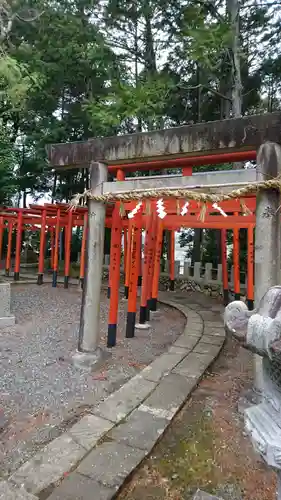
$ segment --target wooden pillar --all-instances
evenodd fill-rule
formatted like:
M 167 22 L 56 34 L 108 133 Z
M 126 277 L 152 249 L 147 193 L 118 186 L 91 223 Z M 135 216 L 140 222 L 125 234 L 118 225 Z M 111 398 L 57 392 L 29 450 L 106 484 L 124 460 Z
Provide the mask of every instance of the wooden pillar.
M 137 299 L 138 273 L 139 266 L 138 263 L 140 248 L 141 217 L 138 213 L 133 220 L 130 220 L 129 230 L 129 234 L 131 234 L 132 241 L 131 242 L 131 258 L 129 285 L 128 304 L 127 315 L 126 334 L 126 338 L 133 338 L 135 334 L 136 315 Z M 133 226 L 130 232 L 130 225 Z
M 157 221 L 156 212 L 153 210 L 151 215 L 152 219 L 150 236 L 149 240 L 148 259 L 148 269 L 147 300 L 147 321 L 149 321 L 150 317 L 151 302 L 152 296 L 152 285 L 153 279 L 154 263 L 155 249 L 156 241 L 157 225 Z
M 53 267 L 53 271 L 52 286 L 55 287 L 57 286 L 58 267 L 59 261 L 59 256 L 60 236 L 60 210 L 58 207 L 56 217 L 55 238 L 54 258 Z
M 222 228 L 221 233 L 221 257 L 222 271 L 223 291 L 223 295 L 224 305 L 227 306 L 229 302 L 229 297 L 228 280 L 228 276 L 227 255 L 227 230 Z
M 247 302 L 249 310 L 254 310 L 254 226 L 252 225 L 248 227 L 247 234 Z
M 148 276 L 149 270 L 149 254 L 150 240 L 152 228 L 152 218 L 151 214 L 147 215 L 146 222 L 144 253 L 143 269 L 142 284 L 141 293 L 140 310 L 139 323 L 137 324 L 138 328 L 141 325 L 145 325 L 148 316 L 147 311 L 148 285 L 149 286 Z M 139 260 L 139 252 L 137 257 Z M 138 266 L 139 268 L 139 263 Z
M 116 344 L 118 313 L 119 294 L 120 276 L 121 254 L 122 232 L 122 221 L 120 213 L 120 202 L 116 202 L 115 205 L 112 217 L 112 231 L 111 238 L 110 261 L 110 295 L 109 318 L 108 324 L 107 347 L 114 347 Z
M 74 358 L 74 362 L 79 365 L 90 367 L 97 362 L 100 356 L 98 351 L 100 336 L 100 327 L 99 323 L 100 311 L 100 304 L 102 279 L 105 218 L 106 208 L 105 203 L 88 198 L 88 233 L 86 253 L 86 270 L 83 290 L 80 323 L 78 349 L 79 353 Z M 103 184 L 107 179 L 107 168 L 105 164 L 93 162 L 91 165 L 90 180 L 90 187 L 93 194 L 99 194 L 102 192 Z
M 87 233 L 87 228 L 88 214 L 86 213 L 84 214 L 83 223 L 83 231 L 81 247 L 80 267 L 80 283 L 82 290 L 84 285 L 85 265 L 85 253 L 86 249 Z
M 16 243 L 15 258 L 14 279 L 16 281 L 18 281 L 20 276 L 20 263 L 21 247 L 22 239 L 23 219 L 23 213 L 24 212 L 20 211 L 17 216 L 17 226 Z
M 235 300 L 240 300 L 240 242 L 239 235 L 240 237 L 240 232 L 238 227 L 233 228 L 233 255 L 234 277 L 234 292 Z M 239 215 L 237 214 L 239 213 L 235 212 L 235 216 Z
M 170 265 L 169 269 L 170 279 L 170 291 L 174 291 L 175 289 L 175 232 L 173 229 L 170 233 Z
M 132 218 L 129 222 L 128 232 L 127 249 L 126 259 L 125 266 L 125 280 L 124 295 L 126 299 L 128 299 L 129 293 L 130 272 L 131 264 L 132 244 L 132 229 L 133 227 L 132 222 Z
M 8 277 L 10 273 L 11 265 L 11 259 L 12 245 L 13 225 L 13 221 L 11 220 L 9 220 L 8 225 L 8 239 L 7 250 L 5 268 L 5 275 Z
M 37 282 L 38 285 L 42 285 L 43 283 L 44 270 L 45 250 L 46 229 L 46 218 L 47 214 L 46 209 L 43 209 L 42 214 L 41 221 L 40 238 L 39 259 L 38 273 Z
M 54 264 L 54 246 L 55 242 L 54 233 L 54 228 L 52 225 L 50 228 L 49 226 L 50 236 L 50 258 L 51 268 L 53 272 Z
M 73 213 L 71 209 L 69 209 L 68 214 L 67 221 L 67 225 L 65 229 L 65 264 L 64 275 L 65 273 L 64 280 L 64 288 L 68 288 L 69 283 L 70 269 L 71 247 L 72 233 L 73 217 Z
M 163 221 L 159 218 L 157 222 L 157 232 L 155 250 L 154 261 L 154 265 L 152 285 L 151 311 L 156 311 L 157 309 L 158 294 L 159 284 L 160 272 L 161 256 L 163 236 Z
M 142 285 L 142 233 L 142 226 L 140 232 L 139 238 L 140 236 L 139 254 L 139 261 L 138 278 L 138 286 L 141 287 Z
M 2 215 L 0 218 L 0 262 L 2 267 L 2 258 L 3 242 L 4 228 L 5 230 L 4 219 Z

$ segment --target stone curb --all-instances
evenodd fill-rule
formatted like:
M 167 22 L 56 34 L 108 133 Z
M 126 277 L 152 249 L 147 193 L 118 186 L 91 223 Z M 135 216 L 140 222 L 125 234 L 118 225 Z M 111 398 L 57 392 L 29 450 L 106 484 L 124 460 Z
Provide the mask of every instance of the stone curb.
M 159 301 L 182 312 L 187 319 L 184 333 L 180 335 L 168 351 L 159 356 L 142 371 L 92 409 L 90 414 L 86 415 L 66 432 L 52 441 L 31 459 L 25 463 L 6 481 L 0 482 L 0 499 L 27 500 L 34 500 L 43 493 L 48 500 L 66 500 L 81 498 L 85 500 L 112 500 L 125 481 L 151 451 L 200 380 L 209 366 L 218 355 L 224 343 L 225 337 L 223 322 L 209 322 L 207 331 L 199 311 L 167 298 L 161 293 Z

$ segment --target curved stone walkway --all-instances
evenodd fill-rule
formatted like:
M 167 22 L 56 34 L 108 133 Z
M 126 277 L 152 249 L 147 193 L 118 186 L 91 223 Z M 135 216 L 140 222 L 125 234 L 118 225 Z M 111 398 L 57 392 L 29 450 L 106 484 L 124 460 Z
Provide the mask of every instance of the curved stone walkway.
M 51 442 L 39 453 L 23 465 L 5 482 L 0 482 L 0 498 L 18 500 L 46 499 L 51 500 L 111 500 L 127 478 L 149 453 L 198 383 L 208 367 L 218 355 L 226 338 L 219 308 L 215 311 L 207 311 L 197 304 L 185 304 L 187 297 L 182 294 L 162 294 L 159 300 L 180 310 L 188 318 L 184 332 L 175 342 L 168 352 L 161 355 L 141 372 L 95 407 L 91 413 L 83 418 L 65 433 Z

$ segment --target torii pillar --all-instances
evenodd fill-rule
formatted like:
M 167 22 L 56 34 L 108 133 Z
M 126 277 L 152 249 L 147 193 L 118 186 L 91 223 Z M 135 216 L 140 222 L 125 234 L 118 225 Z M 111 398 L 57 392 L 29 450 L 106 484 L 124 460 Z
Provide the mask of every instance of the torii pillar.
M 99 346 L 100 336 L 100 302 L 102 282 L 104 235 L 106 206 L 104 202 L 96 201 L 88 197 L 88 228 L 85 267 L 85 279 L 83 289 L 79 334 L 78 349 L 73 359 L 76 366 L 90 371 L 92 368 L 100 359 L 102 351 Z M 102 163 L 92 162 L 90 168 L 90 189 L 94 195 L 102 194 L 102 185 L 107 179 L 107 166 Z

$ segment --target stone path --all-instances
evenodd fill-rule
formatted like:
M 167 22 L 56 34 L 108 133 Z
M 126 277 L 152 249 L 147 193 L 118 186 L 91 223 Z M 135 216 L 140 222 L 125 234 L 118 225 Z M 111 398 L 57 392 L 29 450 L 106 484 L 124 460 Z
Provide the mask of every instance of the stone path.
M 224 342 L 224 330 L 219 307 L 214 311 L 205 311 L 197 304 L 185 305 L 186 295 L 174 294 L 172 303 L 164 293 L 160 300 L 179 309 L 188 318 L 184 332 L 174 343 L 167 353 L 161 355 L 117 391 L 92 408 L 91 413 L 86 415 L 66 432 L 51 442 L 40 452 L 22 466 L 5 482 L 0 483 L 0 498 L 20 500 L 44 499 L 53 500 L 108 500 L 114 497 L 127 478 L 149 453 L 200 380 L 206 370 L 218 354 Z M 18 488 L 16 495 L 14 487 Z

